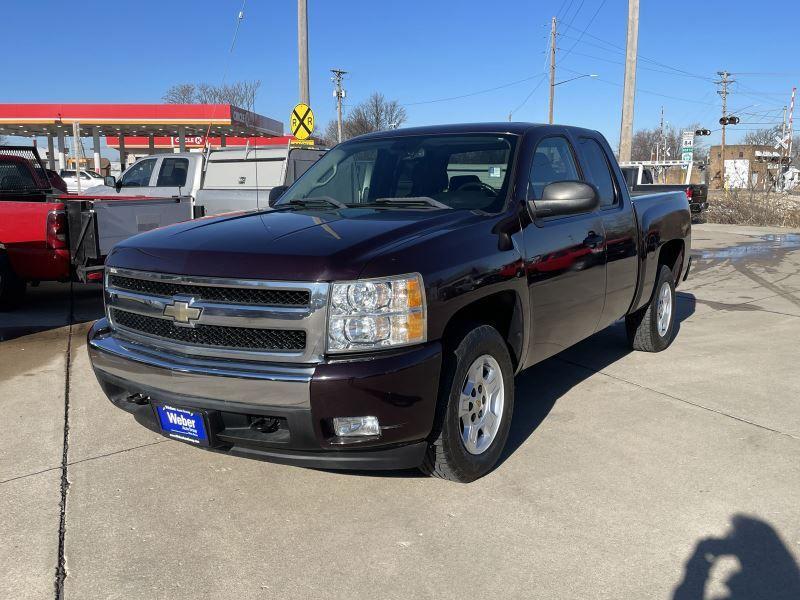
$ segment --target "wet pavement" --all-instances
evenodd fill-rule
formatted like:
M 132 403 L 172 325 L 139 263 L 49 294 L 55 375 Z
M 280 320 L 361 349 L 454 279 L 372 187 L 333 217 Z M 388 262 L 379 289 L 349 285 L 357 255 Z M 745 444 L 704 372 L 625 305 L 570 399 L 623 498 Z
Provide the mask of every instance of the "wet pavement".
M 98 288 L 50 284 L 33 289 L 23 310 L 0 314 L 0 401 L 6 430 L 0 441 L 0 599 L 53 598 L 59 586 L 65 599 L 124 598 L 548 598 L 800 598 L 800 380 L 800 234 L 773 229 L 702 225 L 694 227 L 693 270 L 678 294 L 679 333 L 673 345 L 660 355 L 629 352 L 619 323 L 517 377 L 517 405 L 508 452 L 492 474 L 468 486 L 419 477 L 414 472 L 358 474 L 301 469 L 203 452 L 147 431 L 105 400 L 91 372 L 84 344 L 89 322 L 103 312 Z

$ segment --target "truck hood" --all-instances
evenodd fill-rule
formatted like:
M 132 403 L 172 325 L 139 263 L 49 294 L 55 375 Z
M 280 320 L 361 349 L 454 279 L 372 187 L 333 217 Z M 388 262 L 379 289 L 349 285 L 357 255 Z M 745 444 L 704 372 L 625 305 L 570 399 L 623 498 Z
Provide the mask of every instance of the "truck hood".
M 365 266 L 371 259 L 429 235 L 465 225 L 481 217 L 469 211 L 443 210 L 393 210 L 361 208 L 350 208 L 339 210 L 307 210 L 236 213 L 184 222 L 135 236 L 115 246 L 107 260 L 108 266 L 155 272 L 202 276 L 306 281 L 325 281 L 357 278 Z

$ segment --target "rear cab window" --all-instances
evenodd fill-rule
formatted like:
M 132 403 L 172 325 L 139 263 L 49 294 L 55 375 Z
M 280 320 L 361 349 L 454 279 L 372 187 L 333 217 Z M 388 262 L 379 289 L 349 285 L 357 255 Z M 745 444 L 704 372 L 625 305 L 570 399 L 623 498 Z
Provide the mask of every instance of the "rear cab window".
M 186 184 L 189 162 L 188 158 L 164 158 L 159 170 L 156 187 L 180 187 Z

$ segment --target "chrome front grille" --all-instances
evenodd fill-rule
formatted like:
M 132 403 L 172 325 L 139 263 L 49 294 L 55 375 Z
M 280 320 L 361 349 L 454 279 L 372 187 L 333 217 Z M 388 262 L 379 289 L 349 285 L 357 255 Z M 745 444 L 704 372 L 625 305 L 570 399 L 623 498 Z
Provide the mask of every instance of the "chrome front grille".
M 262 350 L 282 352 L 302 352 L 306 346 L 306 332 L 301 330 L 281 329 L 259 329 L 239 327 L 225 327 L 199 324 L 193 327 L 182 327 L 165 319 L 147 316 L 123 310 L 111 308 L 112 321 L 118 325 L 137 332 L 183 343 L 207 346 L 245 350 Z
M 257 304 L 271 306 L 307 306 L 310 301 L 310 292 L 306 290 L 282 290 L 276 289 L 227 287 L 195 285 L 184 283 L 132 278 L 119 275 L 109 275 L 109 283 L 111 287 L 147 294 L 168 297 L 179 295 L 190 295 L 199 300 L 238 304 Z
M 136 271 L 109 267 L 106 274 L 106 302 L 109 321 L 119 335 L 161 350 L 182 355 L 282 362 L 319 362 L 324 354 L 328 283 L 285 282 L 184 276 Z

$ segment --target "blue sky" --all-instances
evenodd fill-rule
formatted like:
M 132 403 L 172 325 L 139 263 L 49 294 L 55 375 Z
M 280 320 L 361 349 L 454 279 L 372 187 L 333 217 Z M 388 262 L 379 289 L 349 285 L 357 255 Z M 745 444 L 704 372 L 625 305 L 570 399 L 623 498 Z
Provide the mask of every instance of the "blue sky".
M 336 66 L 349 71 L 345 84 L 348 104 L 355 104 L 376 90 L 406 105 L 409 125 L 506 119 L 515 108 L 514 120 L 543 121 L 547 116 L 546 48 L 550 17 L 560 16 L 558 81 L 588 73 L 598 74 L 556 87 L 556 121 L 598 129 L 616 146 L 619 133 L 627 0 L 499 0 L 423 1 L 309 0 L 311 100 L 320 127 L 336 115 L 329 69 Z M 296 2 L 292 0 L 249 0 L 233 54 L 229 49 L 241 0 L 141 0 L 122 2 L 87 0 L 79 2 L 5 0 L 4 46 L 7 50 L 0 74 L 0 102 L 158 102 L 171 83 L 203 81 L 220 83 L 228 63 L 227 80 L 262 79 L 256 111 L 286 121 L 297 96 Z M 765 127 L 780 120 L 780 108 L 789 101 L 790 88 L 800 80 L 800 66 L 791 63 L 800 53 L 797 0 L 776 0 L 761 8 L 744 0 L 641 1 L 635 128 L 656 127 L 663 104 L 667 121 L 679 127 L 694 122 L 716 130 L 720 109 L 712 80 L 722 68 L 735 73 L 729 107 L 742 110 L 742 123 L 731 136 L 734 141 L 749 128 Z M 439 102 L 428 102 L 505 86 L 500 89 Z

